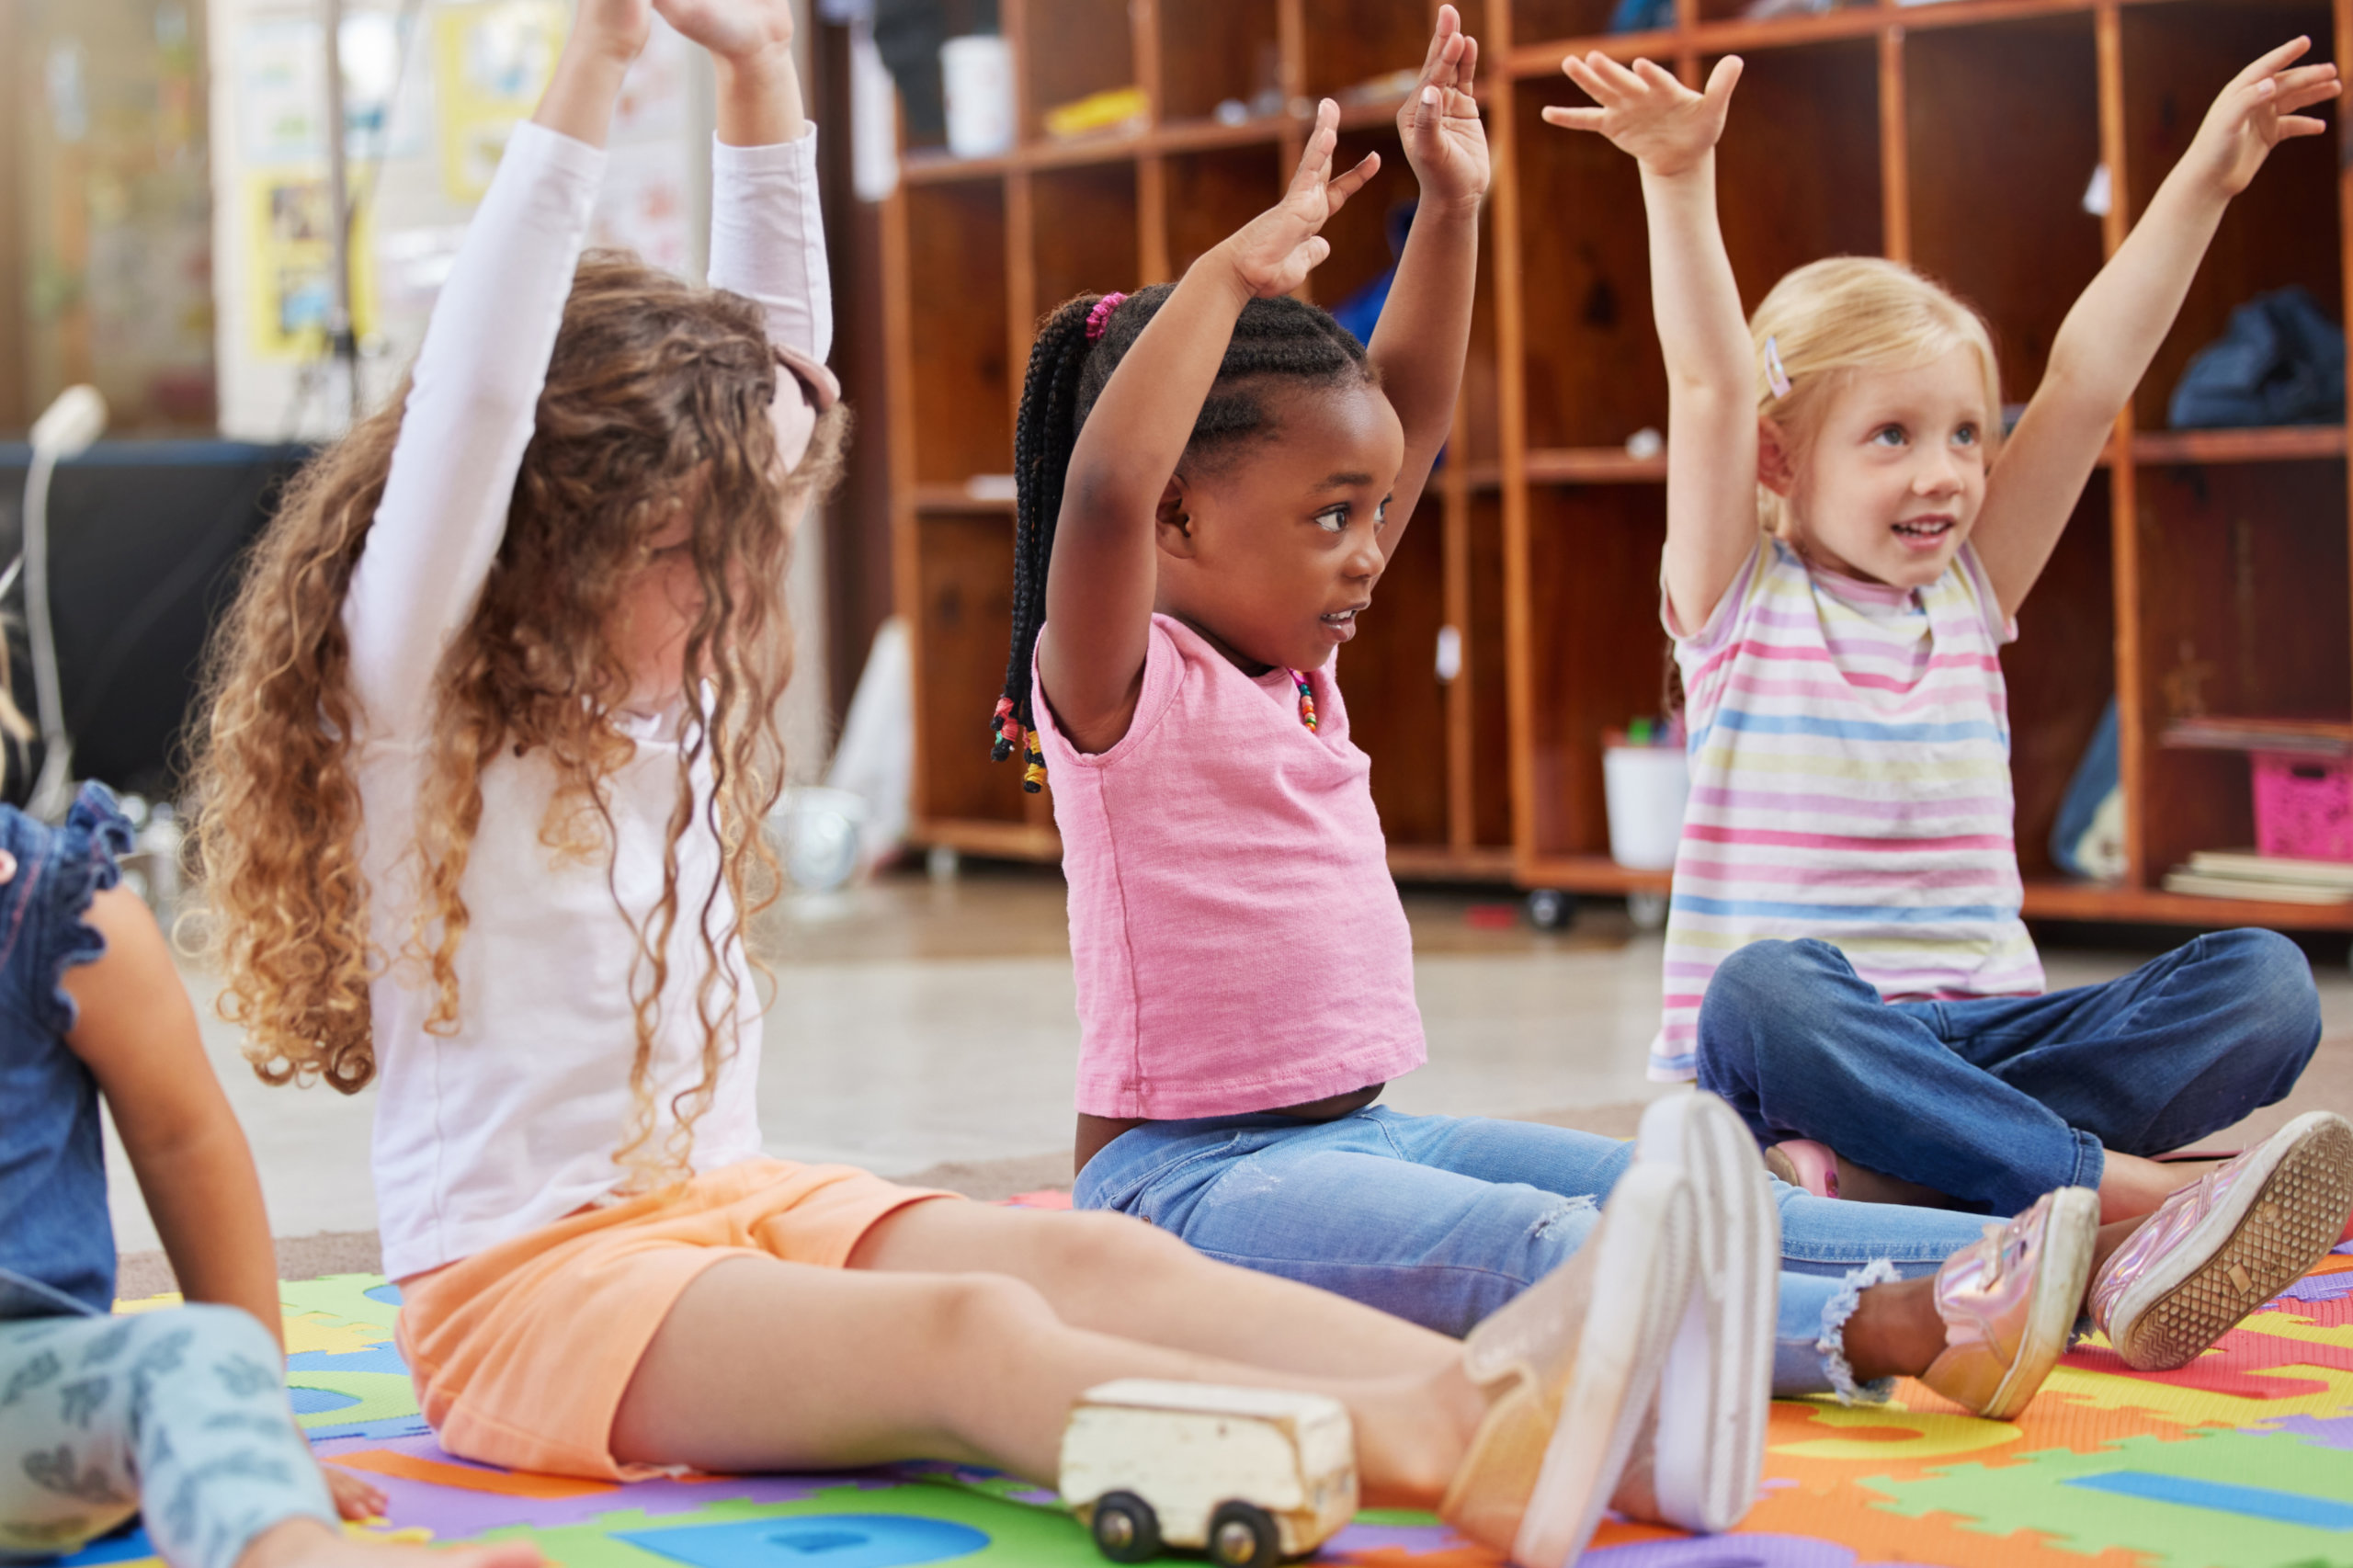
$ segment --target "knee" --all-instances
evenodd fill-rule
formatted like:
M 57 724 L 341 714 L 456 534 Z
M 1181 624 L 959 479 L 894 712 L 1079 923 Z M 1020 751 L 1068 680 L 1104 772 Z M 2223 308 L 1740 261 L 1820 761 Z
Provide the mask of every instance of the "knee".
M 1837 949 L 1814 938 L 1793 941 L 1760 940 L 1737 949 L 1718 966 L 1709 983 L 1699 1022 L 1702 1040 L 1719 1049 L 1729 1042 L 1746 1042 L 1743 1054 L 1760 1056 L 1768 1051 L 1801 1049 L 1822 1035 L 1817 1027 L 1826 993 L 1842 975 L 1851 983 L 1853 973 Z
M 2201 939 L 2207 946 L 2207 960 L 2226 969 L 2227 978 L 2220 982 L 2240 1021 L 2245 1044 L 2290 1059 L 2299 1069 L 2316 1045 L 2323 1030 L 2318 993 L 2308 960 L 2296 944 L 2275 930 L 2248 928 L 2214 934 Z
M 1002 1354 L 1008 1345 L 1029 1336 L 1051 1325 L 1056 1317 L 1043 1294 L 1027 1282 L 1010 1276 L 977 1273 L 943 1277 L 935 1282 L 925 1299 L 923 1342 L 956 1357 L 991 1357 Z
M 1074 1301 L 1095 1295 L 1116 1299 L 1193 1264 L 1199 1256 L 1187 1243 L 1144 1221 L 1112 1211 L 1091 1211 L 1057 1218 L 1052 1266 L 1061 1295 Z

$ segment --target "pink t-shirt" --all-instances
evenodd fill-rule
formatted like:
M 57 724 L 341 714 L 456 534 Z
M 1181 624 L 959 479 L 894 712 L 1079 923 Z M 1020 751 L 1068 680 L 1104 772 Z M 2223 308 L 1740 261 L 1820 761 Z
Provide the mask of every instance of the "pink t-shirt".
M 1427 1052 L 1413 983 L 1410 932 L 1388 868 L 1365 755 L 1348 741 L 1347 714 L 1329 665 L 1309 675 L 1320 728 L 1306 730 L 1288 671 L 1249 677 L 1179 620 L 1154 615 L 1136 713 L 1126 735 L 1102 754 L 1080 754 L 1060 734 L 1044 697 L 1035 706 L 1056 822 L 1062 833 L 1082 1040 L 1076 1108 L 1101 1117 L 1165 1119 L 1243 1113 L 1300 1104 L 1386 1081 L 1421 1065 Z

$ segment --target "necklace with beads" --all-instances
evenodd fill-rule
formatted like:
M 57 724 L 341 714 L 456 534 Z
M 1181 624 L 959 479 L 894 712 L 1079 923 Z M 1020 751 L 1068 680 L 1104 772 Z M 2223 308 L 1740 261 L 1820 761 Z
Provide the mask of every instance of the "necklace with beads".
M 1286 668 L 1298 691 L 1300 718 L 1305 728 L 1314 733 L 1318 728 L 1316 713 L 1311 686 L 1306 676 L 1296 668 Z

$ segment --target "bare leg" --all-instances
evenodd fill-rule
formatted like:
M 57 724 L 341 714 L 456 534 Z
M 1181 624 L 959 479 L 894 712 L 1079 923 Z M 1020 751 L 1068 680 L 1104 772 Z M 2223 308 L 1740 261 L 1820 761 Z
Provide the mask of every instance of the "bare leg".
M 725 1471 L 833 1468 L 916 1457 L 983 1462 L 1052 1485 L 1058 1466 L 1060 1436 L 1073 1403 L 1089 1386 L 1125 1376 L 1291 1388 L 1331 1394 L 1348 1405 L 1355 1425 L 1360 1481 L 1368 1503 L 1428 1506 L 1443 1493 L 1484 1406 L 1455 1359 L 1440 1370 L 1350 1379 L 1288 1374 L 1078 1328 L 1060 1319 L 1038 1290 L 1004 1273 L 908 1274 L 822 1268 L 736 1256 L 711 1266 L 688 1288 L 657 1333 L 626 1392 L 609 1439 L 617 1459 Z
M 540 1568 L 544 1561 L 536 1547 L 520 1542 L 483 1547 L 440 1550 L 354 1540 L 315 1517 L 302 1517 L 284 1520 L 256 1536 L 237 1560 L 236 1568 Z
M 1054 1213 L 936 1201 L 901 1210 L 873 1228 L 851 1256 L 850 1267 L 881 1272 L 1000 1273 L 1023 1280 L 1042 1294 L 1059 1318 L 1072 1326 L 1289 1373 L 1347 1379 L 1370 1373 L 1431 1376 L 1458 1364 L 1460 1342 L 1331 1292 L 1217 1262 L 1143 1221 L 1111 1213 Z
M 2209 1175 L 2220 1162 L 2203 1160 L 2162 1162 L 2108 1151 L 2098 1188 L 2102 1221 L 2116 1221 L 2141 1218 L 2154 1210 L 2171 1193 Z
M 1862 1292 L 1843 1333 L 1845 1352 L 1859 1380 L 1869 1381 L 1889 1376 L 1919 1376 L 1945 1346 L 1943 1324 L 1933 1303 L 1933 1278 L 1924 1278 L 1875 1286 Z M 2084 1310 L 2088 1310 L 2089 1280 L 2097 1278 L 2103 1264 L 2140 1225 L 2145 1216 L 2101 1225 L 2096 1236 Z

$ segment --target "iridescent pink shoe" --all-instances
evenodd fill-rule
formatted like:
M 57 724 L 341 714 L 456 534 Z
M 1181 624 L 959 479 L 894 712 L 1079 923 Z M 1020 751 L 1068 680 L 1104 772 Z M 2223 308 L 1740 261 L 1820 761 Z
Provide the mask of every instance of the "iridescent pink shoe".
M 2068 1187 L 2048 1193 L 2029 1210 L 2006 1221 L 1988 1222 L 1982 1241 L 1949 1256 L 1936 1275 L 1933 1299 L 1945 1326 L 1946 1346 L 1920 1378 L 1928 1387 L 1987 1418 L 2009 1419 L 2033 1397 L 2064 1352 L 2083 1299 L 2098 1224 L 2098 1196 L 2090 1188 Z
M 1788 1185 L 1801 1188 L 1813 1196 L 1833 1199 L 1839 1198 L 1839 1179 L 1836 1155 L 1827 1145 L 1813 1140 L 1787 1140 L 1769 1146 L 1764 1153 L 1764 1163 L 1770 1173 Z
M 2353 1210 L 2353 1126 L 2336 1113 L 2317 1111 L 2300 1116 L 2269 1139 L 2168 1197 L 2109 1259 L 2092 1288 L 2092 1314 L 2120 1358 L 2136 1370 L 2164 1370 L 2188 1365 L 2238 1323 L 2303 1275 L 2336 1244 Z

